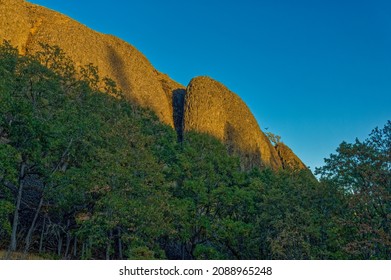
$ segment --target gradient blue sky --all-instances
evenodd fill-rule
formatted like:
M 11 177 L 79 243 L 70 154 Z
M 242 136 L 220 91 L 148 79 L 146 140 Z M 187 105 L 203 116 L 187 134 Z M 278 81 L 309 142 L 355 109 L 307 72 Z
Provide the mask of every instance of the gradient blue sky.
M 375 126 L 382 127 L 391 116 L 391 0 L 367 0 L 257 0 L 224 1 L 218 0 L 167 0 L 163 1 L 145 0 L 141 1 L 121 0 L 104 1 L 90 0 L 30 0 L 30 2 L 45 6 L 67 15 L 97 31 L 114 35 L 130 43 L 143 52 L 156 68 L 184 85 L 194 76 L 207 75 L 223 83 L 242 98 L 248 105 L 262 128 L 282 136 L 282 140 L 311 168 L 323 165 L 323 159 L 333 152 L 342 141 L 352 142 L 357 137 L 364 140 Z

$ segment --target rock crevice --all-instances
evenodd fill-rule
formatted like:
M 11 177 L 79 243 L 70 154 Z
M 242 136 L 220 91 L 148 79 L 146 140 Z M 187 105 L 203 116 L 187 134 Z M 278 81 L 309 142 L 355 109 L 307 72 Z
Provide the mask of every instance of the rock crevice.
M 181 142 L 183 141 L 184 125 L 184 110 L 185 100 L 186 90 L 184 89 L 177 89 L 173 91 L 172 97 L 173 101 L 172 100 L 173 106 L 173 117 L 174 125 L 177 135 L 178 141 Z

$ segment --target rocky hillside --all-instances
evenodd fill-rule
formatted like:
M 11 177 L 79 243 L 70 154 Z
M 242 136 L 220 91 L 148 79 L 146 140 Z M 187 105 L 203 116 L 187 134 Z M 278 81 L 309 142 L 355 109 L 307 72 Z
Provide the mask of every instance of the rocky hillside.
M 259 127 L 254 117 L 244 102 L 235 94 L 230 91 L 223 85 L 209 78 L 199 77 L 192 80 L 186 88 L 155 69 L 143 54 L 131 45 L 113 36 L 98 33 L 60 13 L 20 0 L 0 0 L 0 38 L 9 40 L 12 44 L 17 46 L 22 54 L 34 53 L 40 49 L 39 42 L 60 46 L 78 65 L 94 64 L 98 66 L 101 76 L 109 76 L 116 81 L 128 99 L 154 111 L 161 121 L 176 129 L 180 141 L 183 136 L 183 132 L 194 130 L 211 134 L 225 143 L 229 151 L 240 156 L 243 168 L 268 166 L 275 169 L 288 167 L 287 161 L 301 162 L 289 148 L 289 159 L 283 158 L 287 153 L 279 152 L 275 149 Z M 304 164 L 299 164 L 300 168 L 305 168 Z

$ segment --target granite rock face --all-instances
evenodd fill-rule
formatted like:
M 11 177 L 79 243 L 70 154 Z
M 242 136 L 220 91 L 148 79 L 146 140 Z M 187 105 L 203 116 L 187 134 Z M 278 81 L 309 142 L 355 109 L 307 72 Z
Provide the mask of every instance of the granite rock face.
M 283 143 L 278 143 L 275 147 L 279 157 L 282 164 L 283 169 L 289 169 L 294 170 L 303 169 L 307 169 L 306 165 L 298 158 L 296 154 L 294 154 L 292 150 L 287 146 Z
M 236 94 L 232 92 L 222 84 L 208 77 L 197 77 L 192 80 L 188 86 L 185 98 L 184 111 L 184 130 L 187 131 L 193 130 L 213 135 L 227 145 L 229 152 L 240 156 L 243 168 L 246 169 L 257 166 L 267 166 L 276 169 L 282 167 L 278 154 L 266 136 L 261 130 L 257 122 L 247 106 Z
M 25 2 L 22 0 L 0 0 L 0 39 L 6 39 L 11 41 L 14 46 L 19 46 L 19 51 L 25 50 L 29 35 L 31 26 Z
M 5 39 L 10 41 L 12 45 L 17 46 L 21 54 L 34 53 L 42 49 L 38 43 L 45 43 L 51 45 L 58 45 L 80 67 L 91 63 L 99 68 L 100 77 L 107 76 L 115 80 L 124 93 L 126 98 L 155 112 L 162 122 L 176 129 L 179 142 L 185 137 L 185 132 L 192 130 L 210 134 L 225 143 L 229 152 L 238 155 L 241 159 L 242 167 L 246 169 L 256 166 L 277 169 L 291 166 L 297 160 L 292 160 L 292 151 L 286 146 L 275 149 L 259 127 L 254 117 L 244 102 L 235 94 L 218 82 L 206 77 L 195 77 L 186 88 L 173 80 L 168 76 L 157 71 L 143 54 L 131 45 L 113 36 L 96 32 L 64 15 L 40 6 L 28 3 L 23 0 L 0 0 L 0 39 Z M 305 168 L 304 164 L 295 156 L 299 162 L 299 166 Z

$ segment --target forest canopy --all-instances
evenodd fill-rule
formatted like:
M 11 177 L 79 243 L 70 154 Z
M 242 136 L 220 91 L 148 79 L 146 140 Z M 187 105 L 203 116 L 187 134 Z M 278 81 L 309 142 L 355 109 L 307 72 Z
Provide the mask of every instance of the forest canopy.
M 237 158 L 229 155 L 224 145 L 211 136 L 194 132 L 187 132 L 179 143 L 174 129 L 161 123 L 153 113 L 127 100 L 109 77 L 100 78 L 98 69 L 92 65 L 77 67 L 59 47 L 42 44 L 42 51 L 32 55 L 21 56 L 7 41 L 0 46 L 0 249 L 40 255 L 46 258 L 71 259 L 387 259 L 391 257 L 390 205 L 391 123 L 387 122 L 383 129 L 376 128 L 366 141 L 340 144 L 336 154 L 325 160 L 325 166 L 317 170 L 321 180 L 316 179 L 309 170 L 284 170 L 256 169 L 243 172 Z

